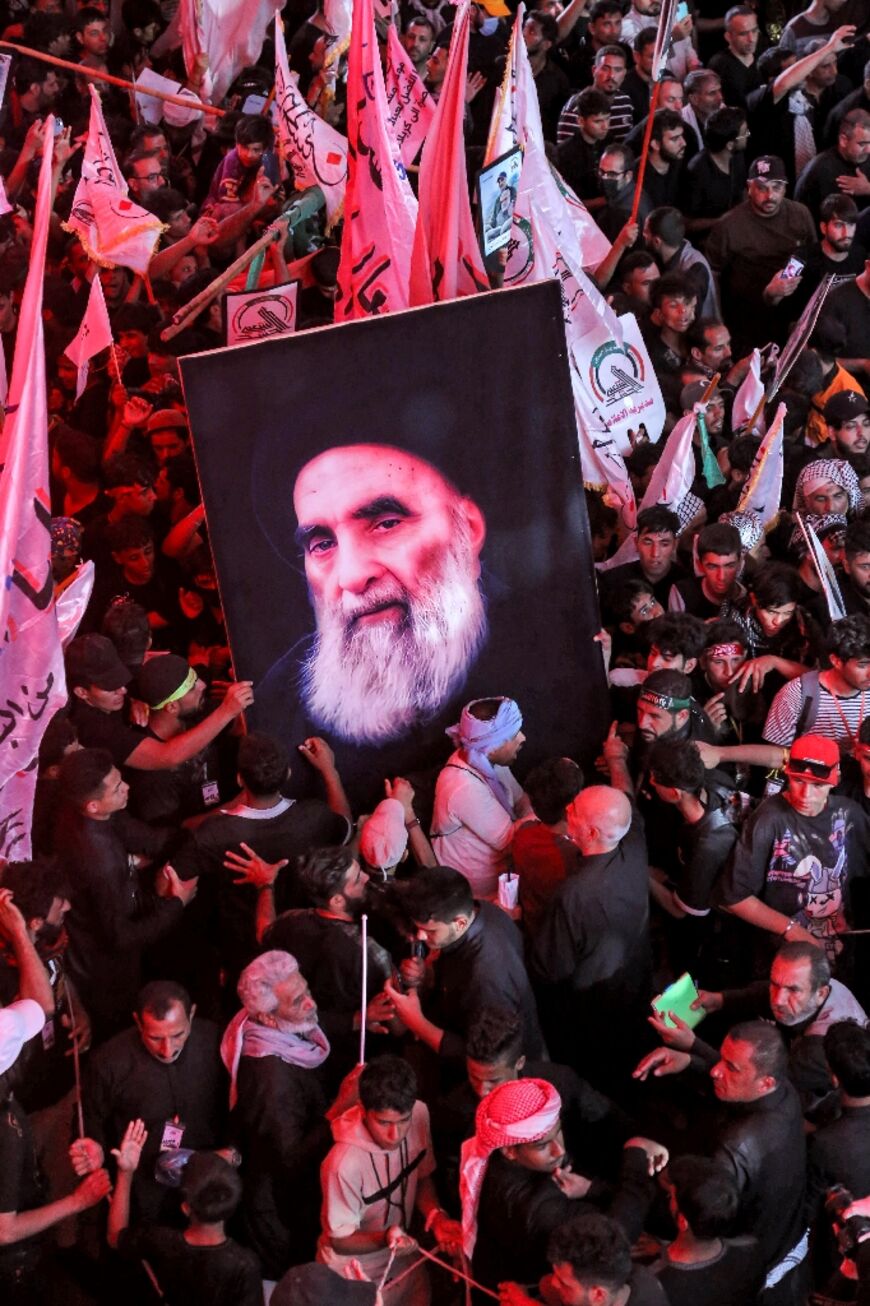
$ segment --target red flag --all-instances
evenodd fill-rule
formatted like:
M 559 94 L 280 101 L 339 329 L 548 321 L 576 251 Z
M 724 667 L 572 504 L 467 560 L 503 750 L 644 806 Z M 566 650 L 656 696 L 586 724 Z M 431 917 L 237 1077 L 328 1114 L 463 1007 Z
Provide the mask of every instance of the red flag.
M 45 258 L 52 201 L 52 163 L 53 119 L 50 115 L 45 124 L 46 145 L 40 169 L 29 269 L 20 312 L 16 348 L 2 442 L 2 473 L 0 477 L 0 678 L 3 705 L 0 712 L 0 854 L 20 861 L 30 857 L 30 826 L 36 778 L 36 759 L 43 732 L 52 716 L 66 702 L 66 687 L 51 568 L 48 436 L 42 306 Z
M 411 270 L 411 304 L 422 305 L 472 294 L 490 289 L 483 265 L 470 211 L 463 130 L 469 36 L 470 4 L 463 0 L 455 19 L 445 76 L 432 125 L 423 148 L 419 177 L 419 205 Z
M 104 350 L 111 347 L 113 343 L 110 321 L 99 276 L 95 276 L 92 281 L 86 310 L 78 332 L 64 352 L 76 366 L 78 370 L 76 401 L 80 398 L 86 386 L 90 359 Z
M 335 319 L 340 321 L 409 308 L 410 268 L 417 206 L 397 149 L 386 129 L 387 102 L 375 28 L 372 0 L 355 0 L 348 63 L 347 98 L 348 134 L 348 178 Z
M 409 55 L 401 43 L 395 25 L 391 22 L 388 27 L 387 60 L 385 79 L 388 112 L 387 127 L 400 152 L 402 161 L 407 168 L 415 161 L 435 115 L 435 100 L 419 76 Z

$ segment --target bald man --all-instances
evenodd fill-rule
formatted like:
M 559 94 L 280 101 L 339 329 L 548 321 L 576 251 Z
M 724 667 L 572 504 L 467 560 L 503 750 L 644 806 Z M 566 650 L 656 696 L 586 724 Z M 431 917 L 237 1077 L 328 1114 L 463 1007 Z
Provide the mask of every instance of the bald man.
M 363 444 L 334 447 L 305 464 L 297 477 L 293 496 L 297 533 L 317 627 L 313 648 L 302 668 L 302 697 L 308 715 L 319 728 L 345 741 L 381 744 L 408 734 L 416 725 L 432 718 L 461 687 L 488 634 L 484 605 L 479 586 L 481 550 L 485 539 L 485 520 L 477 505 L 458 491 L 434 466 L 406 451 L 386 445 Z
M 631 1068 L 632 1050 L 647 1045 L 646 1016 L 652 994 L 646 845 L 641 822 L 625 794 L 608 786 L 592 786 L 582 791 L 567 809 L 568 832 L 583 857 L 558 888 L 545 909 L 533 940 L 532 967 L 542 984 L 541 999 L 546 1018 L 545 1033 L 553 1058 L 578 1067 L 599 1088 L 624 1088 L 624 1076 Z

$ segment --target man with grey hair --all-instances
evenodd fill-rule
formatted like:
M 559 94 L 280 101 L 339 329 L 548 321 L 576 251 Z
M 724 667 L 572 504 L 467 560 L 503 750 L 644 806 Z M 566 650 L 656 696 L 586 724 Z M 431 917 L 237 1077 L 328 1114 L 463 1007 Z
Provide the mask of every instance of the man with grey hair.
M 330 1054 L 329 1043 L 319 1026 L 317 1008 L 295 959 L 288 953 L 275 950 L 262 954 L 242 971 L 237 989 L 243 1008 L 229 1024 L 221 1044 L 221 1055 L 231 1079 L 230 1100 L 232 1138 L 243 1154 L 244 1197 L 241 1210 L 248 1243 L 260 1257 L 266 1279 L 277 1281 L 290 1265 L 313 1259 L 318 1229 L 319 1188 L 317 1167 L 329 1148 L 330 1138 L 325 1119 L 327 1101 L 319 1070 Z
M 646 1016 L 652 991 L 647 870 L 648 856 L 642 825 L 625 792 L 603 785 L 585 788 L 567 808 L 568 833 L 583 857 L 557 889 L 544 911 L 533 940 L 531 960 L 534 972 L 547 988 L 542 994 L 548 1045 L 555 1060 L 583 1066 L 585 1075 L 601 1089 L 621 1081 L 646 1030 Z M 592 1047 L 597 1052 L 594 1065 L 588 1059 Z

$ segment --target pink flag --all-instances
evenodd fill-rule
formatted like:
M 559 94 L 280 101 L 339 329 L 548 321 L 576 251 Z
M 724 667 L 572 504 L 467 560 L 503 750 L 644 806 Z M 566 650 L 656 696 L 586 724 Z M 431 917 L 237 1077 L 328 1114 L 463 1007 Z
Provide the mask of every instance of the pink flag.
M 423 148 L 419 176 L 419 205 L 411 269 L 411 303 L 418 306 L 489 290 L 489 284 L 483 265 L 470 211 L 463 130 L 469 37 L 470 7 L 468 0 L 463 0 L 455 19 L 445 76 L 432 125 Z
M 348 54 L 347 108 L 348 112 L 348 175 L 335 319 L 340 321 L 409 308 L 410 266 L 417 206 L 396 146 L 388 134 L 386 94 L 375 29 L 372 0 L 355 0 L 350 48 Z
M 99 276 L 95 276 L 92 281 L 86 310 L 78 332 L 64 352 L 76 366 L 78 370 L 76 401 L 80 398 L 85 388 L 89 367 L 89 360 L 97 354 L 112 346 L 113 341 L 109 317 Z
M 387 127 L 400 150 L 402 162 L 408 167 L 415 161 L 435 115 L 435 101 L 418 74 L 410 57 L 400 41 L 395 24 L 390 23 L 388 28 L 386 73 L 385 78 L 388 115 Z
M 91 86 L 91 109 L 88 135 L 85 147 L 81 176 L 74 198 L 70 216 L 63 228 L 77 235 L 90 258 L 102 266 L 125 266 L 140 274 L 145 273 L 160 235 L 165 228 L 158 218 L 128 198 L 128 187 L 119 167 L 104 120 L 99 95 Z
M 50 559 L 50 516 L 47 411 L 42 310 L 43 281 L 52 197 L 52 161 L 53 119 L 50 115 L 45 124 L 46 147 L 40 169 L 29 269 L 22 301 L 0 462 L 0 675 L 3 705 L 0 712 L 0 848 L 5 856 L 21 861 L 30 857 L 30 830 L 38 748 L 49 720 L 66 702 L 66 686 Z
M 297 77 L 289 71 L 284 36 L 280 21 L 276 15 L 275 26 L 275 98 L 278 137 L 284 148 L 288 164 L 293 173 L 296 188 L 301 190 L 317 184 L 324 193 L 329 228 L 341 219 L 348 173 L 347 139 L 311 110 L 299 90 Z

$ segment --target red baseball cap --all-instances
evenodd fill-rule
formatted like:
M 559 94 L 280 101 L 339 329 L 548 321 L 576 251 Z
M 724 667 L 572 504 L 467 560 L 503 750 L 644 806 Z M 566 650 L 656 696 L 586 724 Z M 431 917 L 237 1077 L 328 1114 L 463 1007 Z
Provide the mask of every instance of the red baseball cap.
M 836 740 L 814 734 L 806 734 L 795 740 L 790 749 L 788 764 L 785 768 L 786 774 L 833 784 L 837 782 L 839 773 L 840 753 Z

